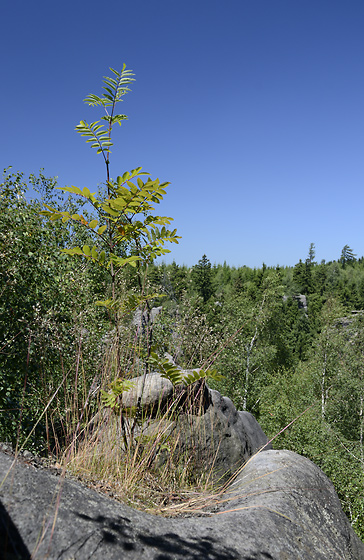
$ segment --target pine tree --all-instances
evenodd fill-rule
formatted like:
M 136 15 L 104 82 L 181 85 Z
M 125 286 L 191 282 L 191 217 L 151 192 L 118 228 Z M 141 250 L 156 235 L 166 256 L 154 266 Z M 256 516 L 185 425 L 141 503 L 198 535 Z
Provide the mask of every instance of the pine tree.
M 204 254 L 198 262 L 198 264 L 193 267 L 192 273 L 192 277 L 193 283 L 199 295 L 203 298 L 203 302 L 206 303 L 209 299 L 213 293 L 212 276 L 211 264 L 209 260 L 205 254 Z
M 341 264 L 344 266 L 347 264 L 351 264 L 356 261 L 356 254 L 354 254 L 352 250 L 349 246 L 350 245 L 345 245 L 342 250 L 341 256 L 340 259 Z
M 315 254 L 315 244 L 313 243 L 311 243 L 309 249 L 308 257 L 307 259 L 310 265 L 313 264 L 314 264 Z

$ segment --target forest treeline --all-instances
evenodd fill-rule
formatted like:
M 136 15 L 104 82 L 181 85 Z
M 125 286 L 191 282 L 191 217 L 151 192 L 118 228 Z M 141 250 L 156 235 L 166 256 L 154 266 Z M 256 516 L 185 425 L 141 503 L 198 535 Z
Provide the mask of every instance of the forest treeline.
M 364 263 L 347 244 L 336 261 L 317 263 L 315 259 L 315 247 L 312 242 L 294 267 L 232 267 L 227 264 L 212 264 L 206 254 L 193 266 L 150 262 L 143 272 L 143 287 L 148 305 L 156 309 L 152 325 L 147 326 L 154 349 L 162 355 L 167 351 L 181 367 L 215 367 L 224 378 L 211 384 L 234 401 L 237 408 L 254 414 L 276 448 L 289 448 L 313 460 L 333 481 L 345 511 L 360 537 L 364 538 L 364 360 Z M 109 311 L 95 302 L 104 299 L 110 287 L 110 280 L 104 270 L 81 258 L 77 260 L 60 251 L 71 244 L 88 244 L 87 232 L 80 227 L 46 219 L 40 214 L 44 202 L 88 217 L 90 210 L 85 204 L 59 198 L 54 194 L 55 181 L 42 175 L 26 178 L 21 174 L 8 171 L 0 188 L 0 266 L 1 288 L 0 311 L 0 403 L 1 413 L 0 440 L 20 443 L 39 453 L 49 453 L 62 428 L 72 424 L 72 412 L 83 397 L 92 402 L 94 392 L 100 387 L 100 372 L 105 362 L 105 350 L 111 338 Z M 124 349 L 125 376 L 135 373 L 143 358 L 139 356 L 136 367 L 129 353 L 135 341 L 135 308 L 126 305 L 119 310 L 118 340 Z M 137 268 L 124 267 L 117 278 L 117 289 L 123 302 L 131 301 L 141 287 Z M 30 188 L 38 195 L 30 200 Z

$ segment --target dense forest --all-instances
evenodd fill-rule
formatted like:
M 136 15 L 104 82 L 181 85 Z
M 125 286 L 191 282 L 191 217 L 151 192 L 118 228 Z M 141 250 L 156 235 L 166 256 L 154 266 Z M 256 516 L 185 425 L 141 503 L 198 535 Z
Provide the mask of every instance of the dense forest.
M 136 369 L 130 366 L 130 353 L 135 335 L 135 317 L 140 289 L 145 293 L 143 304 L 155 309 L 152 331 L 148 335 L 154 350 L 162 356 L 168 351 L 180 366 L 215 368 L 223 378 L 208 383 L 234 401 L 237 408 L 253 412 L 275 447 L 291 449 L 313 460 L 333 481 L 345 511 L 359 536 L 364 537 L 363 477 L 364 461 L 364 360 L 364 258 L 358 258 L 346 245 L 336 261 L 316 263 L 315 246 L 311 242 L 307 254 L 293 267 L 231 267 L 227 264 L 211 264 L 206 254 L 191 268 L 181 265 L 150 262 L 142 268 L 128 266 L 122 268 L 114 287 L 124 303 L 118 310 L 118 344 L 123 375 L 135 374 Z M 108 351 L 115 329 L 107 305 L 94 305 L 111 291 L 110 274 L 81 256 L 77 259 L 61 250 L 72 244 L 87 244 L 87 231 L 76 222 L 64 224 L 40 214 L 44 203 L 88 216 L 88 204 L 56 196 L 54 188 L 57 182 L 41 173 L 26 180 L 22 174 L 7 170 L 0 188 L 0 266 L 1 288 L 0 313 L 1 346 L 0 359 L 0 440 L 22 445 L 39 454 L 53 453 L 74 420 L 72 416 L 85 400 L 90 403 L 88 414 L 93 414 L 100 401 L 93 397 L 97 390 L 111 381 L 112 369 L 107 367 Z

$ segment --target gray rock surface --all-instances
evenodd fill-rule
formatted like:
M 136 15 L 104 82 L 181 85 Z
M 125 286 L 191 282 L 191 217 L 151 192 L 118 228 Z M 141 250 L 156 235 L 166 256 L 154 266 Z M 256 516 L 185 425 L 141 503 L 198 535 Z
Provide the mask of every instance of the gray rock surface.
M 122 403 L 123 407 L 128 408 L 136 407 L 140 399 L 140 404 L 143 409 L 153 409 L 157 410 L 163 406 L 173 395 L 173 384 L 168 379 L 164 378 L 158 373 L 154 372 L 144 376 L 135 377 L 130 379 L 130 382 L 133 383 L 133 388 L 128 391 L 124 391 L 122 395 Z
M 209 470 L 212 465 L 215 480 L 228 476 L 233 473 L 256 452 L 261 448 L 272 449 L 267 438 L 256 419 L 251 414 L 238 412 L 230 399 L 222 396 L 218 391 L 209 389 L 211 404 L 203 414 L 188 417 L 181 415 L 175 423 L 175 429 L 180 435 L 178 449 L 179 453 L 193 454 L 202 469 Z
M 35 560 L 84 560 L 89 559 L 116 560 L 205 560 L 364 560 L 364 545 L 356 536 L 341 509 L 339 500 L 331 483 L 318 467 L 306 459 L 292 452 L 270 450 L 256 455 L 247 464 L 224 496 L 220 498 L 220 510 L 208 516 L 166 519 L 136 511 L 78 483 L 55 475 L 51 472 L 22 462 L 14 463 L 12 456 L 0 452 L 0 515 L 1 559 L 7 560 L 31 558 Z
M 191 392 L 182 384 L 175 386 L 166 378 L 157 372 L 152 372 L 148 374 L 132 378 L 129 381 L 134 385 L 129 391 L 124 391 L 122 395 L 122 406 L 127 409 L 139 406 L 146 412 L 155 414 L 166 406 L 167 403 L 171 404 L 172 401 L 178 397 L 181 405 L 184 403 L 183 393 Z M 210 403 L 210 399 L 207 388 L 203 397 L 205 402 L 199 401 L 199 405 L 203 404 L 205 409 Z M 183 369 L 177 366 L 184 377 L 197 370 L 189 369 Z M 201 396 L 201 392 L 195 383 L 197 396 Z M 172 357 L 168 354 L 164 355 L 175 365 Z
M 230 399 L 222 396 L 218 391 L 209 389 L 205 382 L 198 382 L 188 387 L 181 386 L 173 387 L 172 383 L 156 372 L 142 377 L 138 377 L 131 380 L 134 384 L 133 389 L 122 394 L 122 403 L 125 408 L 135 408 L 139 399 L 144 412 L 163 410 L 169 402 L 178 402 L 177 411 L 163 423 L 165 435 L 178 441 L 175 448 L 178 455 L 194 456 L 195 468 L 209 472 L 213 468 L 213 477 L 218 480 L 223 476 L 227 477 L 236 470 L 257 451 L 263 447 L 271 449 L 267 438 L 254 416 L 246 412 L 238 412 Z M 159 419 L 146 422 L 141 430 L 136 431 L 137 436 L 152 436 L 157 433 L 160 423 Z M 167 452 L 165 449 L 158 458 L 160 465 L 165 461 Z M 182 413 L 189 408 L 190 415 Z M 189 370 L 180 370 L 187 374 Z M 112 423 L 109 427 L 114 430 Z
M 146 310 L 142 311 L 143 310 L 139 308 L 134 312 L 133 323 L 134 325 L 140 328 L 146 328 L 148 325 L 148 315 Z M 150 314 L 149 318 L 150 324 L 153 324 L 157 316 L 161 313 L 162 309 L 162 305 L 158 307 L 154 307 L 150 310 Z

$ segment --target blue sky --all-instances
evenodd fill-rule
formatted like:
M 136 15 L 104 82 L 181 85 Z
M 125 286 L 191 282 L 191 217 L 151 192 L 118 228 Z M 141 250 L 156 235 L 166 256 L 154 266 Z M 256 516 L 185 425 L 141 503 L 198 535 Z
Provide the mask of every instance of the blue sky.
M 105 179 L 103 161 L 73 129 L 80 120 L 100 120 L 99 111 L 82 104 L 88 93 L 101 93 L 102 79 L 110 66 L 119 70 L 124 62 L 135 72 L 136 82 L 120 108 L 130 119 L 115 131 L 111 165 L 112 177 L 139 166 L 172 185 L 159 212 L 172 217 L 182 239 L 165 262 L 194 265 L 205 253 L 213 264 L 226 262 L 232 266 L 291 265 L 306 257 L 311 242 L 315 243 L 317 261 L 339 259 L 343 246 L 348 244 L 358 256 L 364 255 L 363 225 L 364 181 L 364 1 L 310 0 L 303 2 L 296 0 L 123 0 L 103 2 L 77 0 L 57 2 L 8 0 L 2 6 L 1 54 L 2 84 L 0 91 L 1 129 L 0 166 L 35 174 L 44 166 L 46 176 L 58 176 L 60 185 L 88 186 L 92 190 Z

